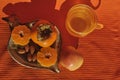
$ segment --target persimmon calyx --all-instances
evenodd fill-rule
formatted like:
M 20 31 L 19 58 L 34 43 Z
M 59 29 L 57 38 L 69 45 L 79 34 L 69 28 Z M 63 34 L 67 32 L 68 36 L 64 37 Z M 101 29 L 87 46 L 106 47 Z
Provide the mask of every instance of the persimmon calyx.
M 52 31 L 53 32 L 50 25 L 48 24 L 40 24 L 38 28 L 37 26 L 37 37 L 38 41 L 40 41 L 48 39 L 51 35 Z

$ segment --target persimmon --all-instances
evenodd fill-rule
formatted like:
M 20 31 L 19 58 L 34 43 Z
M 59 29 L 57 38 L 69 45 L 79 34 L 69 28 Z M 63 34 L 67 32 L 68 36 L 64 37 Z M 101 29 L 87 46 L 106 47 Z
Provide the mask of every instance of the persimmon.
M 45 48 L 41 48 L 39 52 L 37 54 L 37 59 L 38 63 L 42 64 L 41 65 L 41 66 L 48 67 L 49 67 L 55 64 L 57 60 L 57 52 L 54 48 L 48 47 L 43 47 Z
M 14 43 L 15 44 L 23 46 L 28 44 L 30 39 L 31 32 L 29 28 L 27 26 L 23 25 L 21 25 L 14 27 L 14 28 L 11 34 L 11 37 Z
M 38 20 L 40 21 L 36 22 L 32 29 L 32 33 L 31 37 L 32 41 L 42 47 L 48 47 L 52 45 L 55 41 L 57 38 L 57 33 L 54 27 L 54 25 L 52 25 L 49 21 L 45 20 Z

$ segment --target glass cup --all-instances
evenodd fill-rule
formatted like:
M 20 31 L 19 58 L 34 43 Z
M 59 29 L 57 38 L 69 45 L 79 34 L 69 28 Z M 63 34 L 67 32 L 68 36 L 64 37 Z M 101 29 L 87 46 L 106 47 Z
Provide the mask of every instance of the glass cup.
M 95 13 L 93 9 L 87 5 L 83 4 L 79 4 L 75 5 L 71 8 L 70 9 L 67 14 L 66 21 L 65 23 L 67 31 L 72 35 L 76 37 L 83 37 L 87 35 L 92 32 L 92 31 L 96 29 L 100 29 L 103 28 L 103 25 L 97 22 L 97 18 Z

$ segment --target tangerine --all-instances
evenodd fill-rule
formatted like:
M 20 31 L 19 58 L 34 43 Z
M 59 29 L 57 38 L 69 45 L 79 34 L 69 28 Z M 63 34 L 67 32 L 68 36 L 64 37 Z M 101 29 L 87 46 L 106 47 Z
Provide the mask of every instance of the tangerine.
M 27 26 L 23 25 L 21 25 L 14 27 L 14 28 L 11 35 L 13 42 L 16 44 L 23 46 L 28 44 L 30 39 L 31 32 L 29 28 Z
M 54 48 L 48 47 L 43 47 L 45 48 L 41 48 L 41 49 L 37 54 L 37 59 L 38 63 L 42 64 L 41 65 L 41 66 L 48 67 L 49 67 L 55 64 L 57 60 L 57 52 Z

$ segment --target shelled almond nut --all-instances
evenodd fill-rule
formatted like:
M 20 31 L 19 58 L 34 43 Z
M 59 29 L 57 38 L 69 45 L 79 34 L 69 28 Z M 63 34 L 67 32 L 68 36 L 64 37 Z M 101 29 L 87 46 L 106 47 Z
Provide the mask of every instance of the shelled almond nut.
M 28 52 L 29 50 L 29 45 L 26 45 L 25 47 L 25 51 Z
M 32 55 L 30 54 L 27 55 L 27 59 L 30 63 L 32 60 Z
M 33 57 L 33 61 L 34 63 L 37 59 L 37 54 L 34 54 Z
M 25 50 L 23 49 L 18 49 L 18 53 L 21 54 L 25 54 Z
M 33 54 L 34 54 L 35 50 L 35 47 L 34 46 L 30 46 L 30 53 Z

